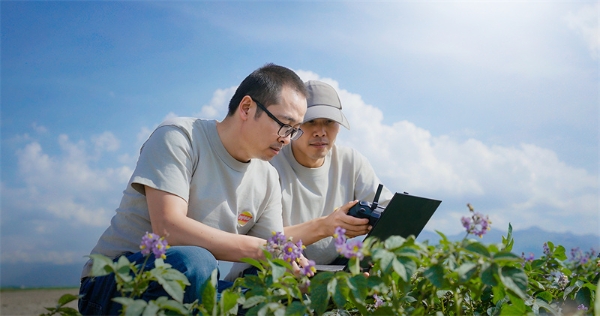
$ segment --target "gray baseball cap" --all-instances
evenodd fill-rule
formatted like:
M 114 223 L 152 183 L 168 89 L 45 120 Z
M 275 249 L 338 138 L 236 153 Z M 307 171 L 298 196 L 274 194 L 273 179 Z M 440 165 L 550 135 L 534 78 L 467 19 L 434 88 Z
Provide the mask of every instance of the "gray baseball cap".
M 308 91 L 307 104 L 307 110 L 304 118 L 304 122 L 320 118 L 326 118 L 337 122 L 348 129 L 350 129 L 348 121 L 342 112 L 342 106 L 337 93 L 333 87 L 323 82 L 315 80 L 311 80 L 304 83 Z

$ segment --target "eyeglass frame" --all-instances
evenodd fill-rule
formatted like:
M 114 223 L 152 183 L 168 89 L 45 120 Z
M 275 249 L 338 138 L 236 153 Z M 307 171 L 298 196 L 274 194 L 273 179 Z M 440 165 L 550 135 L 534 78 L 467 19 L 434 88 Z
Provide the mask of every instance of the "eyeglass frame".
M 290 140 L 296 140 L 300 138 L 303 134 L 303 130 L 299 128 L 295 128 L 288 124 L 282 122 L 269 111 L 267 109 L 265 106 L 251 96 L 249 96 L 251 100 L 255 102 L 259 108 L 265 112 L 270 118 L 280 125 L 280 128 L 276 134 L 280 137 L 286 137 L 290 136 Z M 282 135 L 281 131 L 285 127 L 288 129 Z

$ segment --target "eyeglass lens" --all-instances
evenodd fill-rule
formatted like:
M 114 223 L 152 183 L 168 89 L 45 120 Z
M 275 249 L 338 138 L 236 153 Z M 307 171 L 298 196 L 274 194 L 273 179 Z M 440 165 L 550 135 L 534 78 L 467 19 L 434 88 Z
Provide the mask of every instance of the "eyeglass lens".
M 280 129 L 279 129 L 277 134 L 281 137 L 285 137 L 290 136 L 290 140 L 296 140 L 302 136 L 303 132 L 300 128 L 295 128 L 287 124 L 283 123 L 276 118 L 271 112 L 267 110 L 265 106 L 251 97 L 251 98 L 258 106 L 260 108 L 272 119 L 280 125 Z

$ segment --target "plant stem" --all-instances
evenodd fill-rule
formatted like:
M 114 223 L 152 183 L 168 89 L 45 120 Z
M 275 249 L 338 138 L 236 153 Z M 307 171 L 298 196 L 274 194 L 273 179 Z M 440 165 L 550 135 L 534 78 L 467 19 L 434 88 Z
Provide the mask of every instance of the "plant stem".
M 140 290 L 138 289 L 139 283 L 139 279 L 140 277 L 143 273 L 147 262 L 149 258 L 149 255 L 147 255 L 141 267 L 140 272 L 139 270 L 136 274 L 135 272 L 134 283 L 134 288 L 129 297 L 132 298 L 140 294 L 142 293 L 136 293 Z

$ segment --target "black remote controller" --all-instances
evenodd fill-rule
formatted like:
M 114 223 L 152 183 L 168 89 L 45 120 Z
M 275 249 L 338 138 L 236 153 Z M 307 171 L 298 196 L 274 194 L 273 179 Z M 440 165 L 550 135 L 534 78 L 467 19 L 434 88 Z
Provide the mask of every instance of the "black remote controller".
M 359 218 L 365 218 L 369 219 L 369 225 L 374 226 L 379 219 L 381 215 L 382 210 L 378 210 L 378 201 L 383 185 L 379 184 L 376 194 L 372 203 L 364 201 L 360 201 L 353 206 L 348 212 L 348 216 L 349 215 Z

